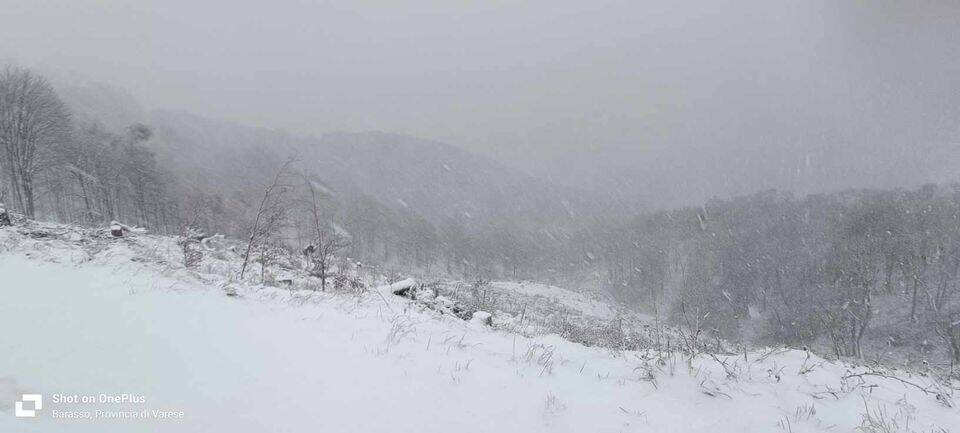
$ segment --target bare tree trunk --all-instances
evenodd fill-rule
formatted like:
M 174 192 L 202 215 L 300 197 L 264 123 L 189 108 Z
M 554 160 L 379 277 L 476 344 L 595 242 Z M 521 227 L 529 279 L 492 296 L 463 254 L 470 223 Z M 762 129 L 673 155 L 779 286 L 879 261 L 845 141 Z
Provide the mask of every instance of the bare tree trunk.
M 251 229 L 244 255 L 240 275 L 242 280 L 248 266 L 251 253 L 255 247 L 266 237 L 271 235 L 285 219 L 286 215 L 282 196 L 287 186 L 280 184 L 295 159 L 289 159 L 279 169 L 270 185 L 267 186 L 261 199 L 253 225 Z
M 85 210 L 85 222 L 88 223 L 92 222 L 94 220 L 93 213 L 86 183 L 81 174 L 74 173 L 77 178 L 80 187 Z

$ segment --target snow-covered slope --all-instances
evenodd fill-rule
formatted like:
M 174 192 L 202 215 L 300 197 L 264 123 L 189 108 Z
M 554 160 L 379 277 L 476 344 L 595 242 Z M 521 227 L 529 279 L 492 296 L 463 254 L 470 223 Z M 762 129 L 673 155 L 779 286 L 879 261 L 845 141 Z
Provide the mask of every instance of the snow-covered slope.
M 953 401 L 950 390 L 929 377 L 889 371 L 881 372 L 820 359 L 797 350 L 770 350 L 714 358 L 661 351 L 623 352 L 581 346 L 550 335 L 529 338 L 492 329 L 420 308 L 410 300 L 377 292 L 330 294 L 235 284 L 237 296 L 226 296 L 216 274 L 196 274 L 165 258 L 174 240 L 150 235 L 124 239 L 90 238 L 90 233 L 65 227 L 52 236 L 37 239 L 5 228 L 0 233 L 0 432 L 452 432 L 816 432 L 850 432 L 866 424 L 877 431 L 949 431 L 960 427 L 960 411 L 945 404 Z M 42 393 L 45 403 L 36 418 L 14 418 L 13 403 L 23 393 Z M 147 411 L 148 419 L 54 419 L 54 413 L 98 412 Z M 137 403 L 56 403 L 54 395 L 131 395 Z M 154 410 L 183 411 L 182 418 L 154 419 Z M 869 371 L 890 376 L 843 377 Z
M 600 319 L 611 319 L 616 316 L 616 311 L 607 303 L 581 293 L 545 284 L 533 282 L 517 282 L 497 281 L 490 284 L 492 288 L 502 294 L 511 295 L 515 299 L 521 299 L 524 303 L 537 307 L 551 309 L 564 308 L 576 311 L 585 316 Z

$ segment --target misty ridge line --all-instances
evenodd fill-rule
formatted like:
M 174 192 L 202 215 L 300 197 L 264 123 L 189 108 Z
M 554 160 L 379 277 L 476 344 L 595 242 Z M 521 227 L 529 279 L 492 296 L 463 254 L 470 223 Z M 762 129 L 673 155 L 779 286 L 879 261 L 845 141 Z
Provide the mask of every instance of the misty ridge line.
M 72 70 L 129 90 L 149 107 L 181 107 L 209 116 L 314 135 L 333 130 L 384 130 L 445 141 L 557 184 L 578 187 L 645 209 L 666 209 L 773 188 L 803 194 L 865 187 L 885 189 L 957 181 L 956 165 L 960 164 L 957 78 L 960 7 L 951 0 L 907 3 L 885 0 L 870 2 L 813 0 L 805 2 L 743 0 L 730 5 L 707 1 L 684 4 L 663 1 L 582 3 L 562 0 L 547 3 L 391 6 L 378 3 L 351 4 L 284 2 L 274 5 L 227 5 L 221 0 L 201 2 L 53 1 L 10 10 L 19 17 L 8 24 L 10 34 L 45 34 L 40 40 L 12 37 L 0 42 L 0 51 L 26 65 L 50 65 L 46 75 Z M 109 28 L 126 37 L 111 39 L 89 29 Z M 178 6 L 194 8 L 195 14 L 182 14 Z M 59 73 L 68 82 L 77 77 Z

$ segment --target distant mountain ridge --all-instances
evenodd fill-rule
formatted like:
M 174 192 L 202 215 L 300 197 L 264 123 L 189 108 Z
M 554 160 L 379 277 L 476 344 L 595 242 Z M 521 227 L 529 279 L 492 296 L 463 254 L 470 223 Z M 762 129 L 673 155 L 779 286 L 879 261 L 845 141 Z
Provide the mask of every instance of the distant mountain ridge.
M 321 190 L 323 219 L 353 235 L 350 254 L 369 262 L 462 275 L 511 275 L 515 277 L 539 270 L 573 269 L 583 254 L 582 232 L 588 227 L 600 227 L 633 214 L 609 194 L 601 194 L 543 180 L 488 158 L 445 143 L 387 132 L 336 132 L 313 136 L 207 118 L 179 110 L 143 110 L 134 98 L 109 86 L 61 81 L 60 93 L 76 113 L 75 126 L 83 130 L 95 123 L 121 137 L 131 123 L 145 123 L 153 132 L 143 148 L 156 154 L 156 163 L 169 181 L 161 182 L 172 198 L 168 211 L 176 214 L 182 223 L 236 236 L 248 232 L 264 188 L 286 159 L 295 158 L 295 174 L 286 180 L 296 189 L 307 179 Z M 293 244 L 306 242 L 306 228 L 291 223 L 283 237 Z M 300 212 L 305 196 L 288 197 L 291 211 Z M 571 240 L 580 246 L 570 248 Z
M 574 188 L 557 186 L 505 166 L 497 162 L 444 143 L 384 132 L 328 133 L 318 138 L 212 120 L 178 111 L 154 111 L 148 123 L 155 128 L 158 154 L 184 175 L 203 175 L 211 183 L 219 183 L 224 176 L 236 176 L 236 168 L 245 166 L 243 159 L 256 158 L 256 153 L 269 152 L 277 159 L 296 155 L 300 167 L 331 187 L 336 194 L 349 196 L 361 194 L 374 198 L 385 207 L 413 212 L 436 225 L 453 218 L 468 227 L 489 224 L 506 218 L 526 229 L 571 227 L 611 209 L 611 205 Z

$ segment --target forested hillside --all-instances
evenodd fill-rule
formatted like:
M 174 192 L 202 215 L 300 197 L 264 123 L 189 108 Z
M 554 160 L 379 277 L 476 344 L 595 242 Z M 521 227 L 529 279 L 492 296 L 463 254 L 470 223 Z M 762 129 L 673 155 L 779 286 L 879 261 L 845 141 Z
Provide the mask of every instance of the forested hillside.
M 724 338 L 761 343 L 813 344 L 836 355 L 918 361 L 945 359 L 960 363 L 960 186 L 927 186 L 918 189 L 887 191 L 855 190 L 797 198 L 773 190 L 730 200 L 715 200 L 702 207 L 660 212 L 638 217 L 631 223 L 583 240 L 598 253 L 608 289 L 629 304 L 648 306 L 651 310 Z
M 597 195 L 547 183 L 446 144 L 401 135 L 373 132 L 363 133 L 332 133 L 315 138 L 215 121 L 179 112 L 154 112 L 151 123 L 156 129 L 155 149 L 180 178 L 190 179 L 195 193 L 212 194 L 217 202 L 266 182 L 288 157 L 295 159 L 297 168 L 323 188 L 325 213 L 357 238 L 352 253 L 382 262 L 412 265 L 425 270 L 438 267 L 447 272 L 476 274 L 494 272 L 529 276 L 544 264 L 536 261 L 545 255 L 532 252 L 559 247 L 561 240 L 580 227 L 626 213 L 623 209 Z M 241 211 L 242 204 L 232 207 Z
M 48 96 L 63 107 L 60 135 L 36 146 L 41 151 L 32 169 L 44 181 L 36 194 L 38 214 L 69 222 L 103 224 L 115 220 L 167 233 L 178 233 L 186 226 L 242 237 L 249 233 L 263 189 L 291 161 L 283 177 L 291 216 L 278 231 L 278 242 L 302 248 L 306 219 L 303 213 L 307 182 L 311 186 L 325 225 L 352 239 L 345 253 L 370 263 L 428 273 L 441 273 L 472 277 L 498 275 L 530 278 L 556 266 L 556 253 L 577 229 L 627 214 L 625 208 L 594 194 L 548 183 L 450 145 L 389 133 L 335 133 L 314 137 L 217 121 L 178 111 L 145 112 L 130 95 L 106 85 L 62 78 L 49 86 L 41 75 L 21 69 L 11 71 L 43 82 Z M 16 211 L 22 208 L 17 200 L 7 200 Z M 18 184 L 11 177 L 4 188 Z
M 783 343 L 813 346 L 835 355 L 917 361 L 960 360 L 960 188 L 952 185 L 900 190 L 855 190 L 798 197 L 775 191 L 706 203 L 699 207 L 643 213 L 619 206 L 601 194 L 556 186 L 449 145 L 388 133 L 332 133 L 317 138 L 211 120 L 180 112 L 144 112 L 132 98 L 107 86 L 62 82 L 52 85 L 35 72 L 10 66 L 0 77 L 0 132 L 3 178 L 0 199 L 12 210 L 28 217 L 97 226 L 115 221 L 169 234 L 183 234 L 189 229 L 249 239 L 251 260 L 267 261 L 276 251 L 299 252 L 317 236 L 331 240 L 329 252 L 393 272 L 436 278 L 484 279 L 495 278 L 528 279 L 608 291 L 626 307 L 650 313 L 714 337 L 747 343 Z

